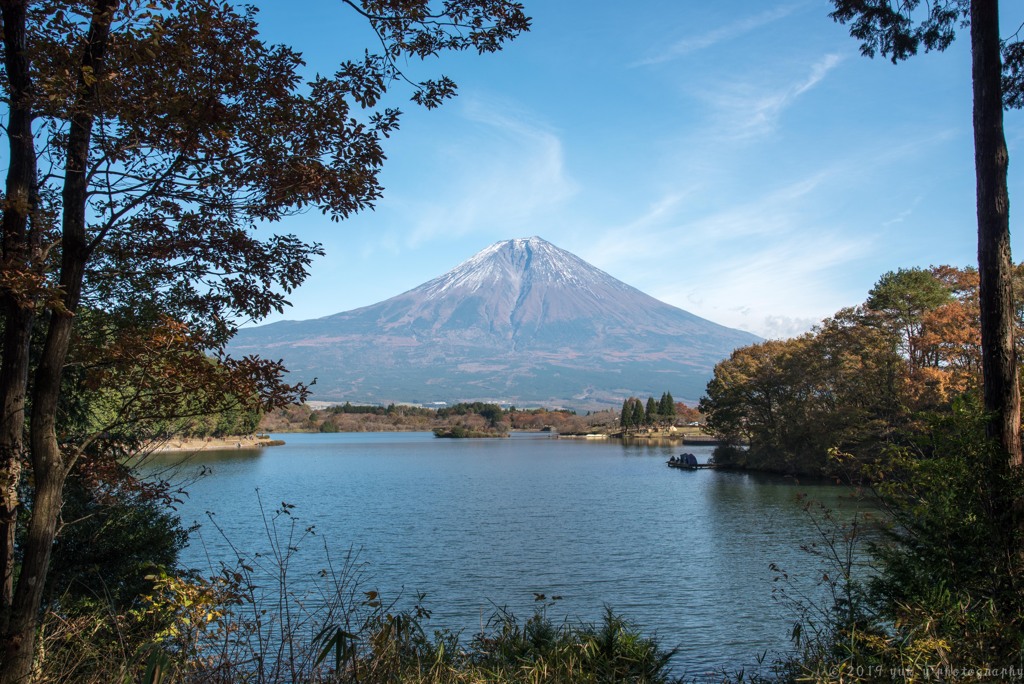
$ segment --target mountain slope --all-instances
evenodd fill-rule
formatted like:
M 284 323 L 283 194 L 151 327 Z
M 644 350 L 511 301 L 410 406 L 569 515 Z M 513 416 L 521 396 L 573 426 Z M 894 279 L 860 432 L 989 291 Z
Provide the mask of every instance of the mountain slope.
M 655 299 L 545 241 L 535 237 L 497 242 L 445 274 L 407 292 L 374 305 L 314 320 L 282 322 L 240 331 L 230 351 L 284 359 L 296 380 L 317 378 L 316 399 L 376 402 L 409 401 L 507 400 L 522 405 L 543 402 L 588 408 L 617 403 L 630 394 L 657 395 L 669 389 L 678 399 L 699 397 L 714 365 L 737 347 L 757 341 L 755 335 L 723 327 Z

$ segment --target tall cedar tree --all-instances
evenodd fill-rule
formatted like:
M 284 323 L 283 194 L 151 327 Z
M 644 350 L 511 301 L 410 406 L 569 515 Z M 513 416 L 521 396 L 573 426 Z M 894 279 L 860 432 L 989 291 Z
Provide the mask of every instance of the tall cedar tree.
M 664 422 L 672 424 L 676 416 L 675 402 L 670 392 L 664 392 L 659 402 L 658 412 Z
M 645 405 L 644 420 L 644 425 L 652 425 L 658 422 L 659 415 L 658 412 L 658 406 L 653 397 L 649 397 Z
M 998 0 L 940 0 L 929 2 L 910 0 L 894 3 L 889 0 L 831 0 L 836 9 L 831 15 L 837 21 L 851 24 L 851 36 L 861 41 L 863 54 L 873 57 L 878 51 L 895 63 L 915 55 L 920 50 L 944 50 L 955 40 L 957 29 L 966 22 L 970 24 L 977 205 L 982 351 L 985 407 L 993 416 L 989 434 L 998 439 L 1007 456 L 1008 467 L 1022 465 L 1020 430 L 1020 396 L 1017 379 L 1017 362 L 1013 339 L 1012 267 L 1009 236 L 1009 203 L 1007 185 L 1008 156 L 1003 127 L 1003 106 L 1016 107 L 1024 106 L 1024 44 L 1017 40 L 1001 41 L 999 33 Z
M 454 50 L 496 51 L 530 26 L 520 3 L 509 0 L 342 0 L 379 34 L 379 52 L 341 63 L 334 75 L 301 81 L 302 56 L 290 47 L 262 42 L 253 9 L 214 0 L 0 0 L 8 157 L 0 233 L 0 491 L 0 525 L 5 546 L 0 551 L 0 684 L 26 680 L 31 672 L 41 600 L 67 476 L 77 459 L 108 432 L 103 426 L 71 437 L 60 429 L 69 363 L 93 373 L 85 382 L 100 394 L 109 390 L 119 368 L 148 388 L 141 394 L 124 396 L 131 408 L 113 412 L 113 424 L 174 408 L 192 384 L 214 406 L 224 397 L 256 397 L 264 407 L 279 405 L 304 392 L 281 382 L 281 365 L 252 358 L 230 359 L 222 351 L 239 320 L 259 319 L 286 304 L 285 296 L 302 281 L 318 247 L 289 235 L 257 234 L 292 213 L 316 208 L 336 221 L 373 205 L 382 190 L 377 177 L 385 157 L 380 142 L 398 127 L 399 111 L 379 104 L 384 93 L 398 81 L 411 85 L 415 102 L 432 108 L 456 92 L 448 77 L 414 83 L 396 65 Z M 31 467 L 30 520 L 15 574 L 14 534 L 23 464 Z M 102 331 L 82 325 L 102 309 Z
M 645 424 L 645 415 L 644 404 L 639 398 L 635 398 L 632 404 L 632 408 L 631 425 L 637 429 Z

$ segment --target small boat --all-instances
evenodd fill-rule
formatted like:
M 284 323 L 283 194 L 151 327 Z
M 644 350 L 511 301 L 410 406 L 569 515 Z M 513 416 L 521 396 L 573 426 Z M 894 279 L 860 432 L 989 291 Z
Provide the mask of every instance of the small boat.
M 712 464 L 699 464 L 694 454 L 690 453 L 683 453 L 677 457 L 673 455 L 666 464 L 670 467 L 687 470 L 692 470 L 712 467 Z

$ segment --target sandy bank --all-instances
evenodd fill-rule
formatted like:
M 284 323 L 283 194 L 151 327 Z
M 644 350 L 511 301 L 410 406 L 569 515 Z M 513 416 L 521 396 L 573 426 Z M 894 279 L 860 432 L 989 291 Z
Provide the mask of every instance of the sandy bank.
M 152 451 L 161 453 L 170 452 L 190 452 L 237 449 L 251 449 L 284 444 L 282 440 L 273 440 L 266 436 L 247 435 L 221 438 L 199 438 L 189 439 L 173 438 L 155 447 Z

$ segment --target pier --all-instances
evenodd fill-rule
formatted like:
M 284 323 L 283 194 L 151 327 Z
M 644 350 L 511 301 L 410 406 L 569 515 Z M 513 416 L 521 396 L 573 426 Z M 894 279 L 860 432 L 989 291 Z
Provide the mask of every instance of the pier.
M 670 468 L 674 468 L 682 470 L 714 469 L 718 469 L 718 464 L 712 463 L 705 463 L 687 464 L 686 462 L 679 460 L 670 460 L 666 463 Z

